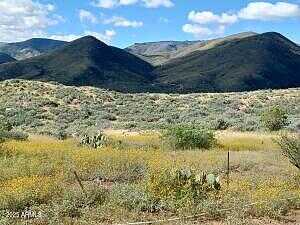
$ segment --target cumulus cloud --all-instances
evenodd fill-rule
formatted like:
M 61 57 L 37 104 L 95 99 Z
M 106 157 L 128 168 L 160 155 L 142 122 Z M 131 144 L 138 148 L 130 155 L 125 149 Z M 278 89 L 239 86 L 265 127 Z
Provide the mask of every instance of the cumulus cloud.
M 125 18 L 116 16 L 113 16 L 112 18 L 104 20 L 104 24 L 112 24 L 113 26 L 120 27 L 131 27 L 135 28 L 143 26 L 143 22 L 139 21 L 134 21 L 136 20 L 131 21 Z
M 236 22 L 237 22 L 238 18 L 237 16 L 233 14 L 231 15 L 226 13 L 222 13 L 221 15 L 214 14 L 214 13 L 209 11 L 205 11 L 201 12 L 191 11 L 188 16 L 188 19 L 192 22 L 200 24 L 207 24 L 211 23 L 226 24 L 232 24 Z
M 97 0 L 91 3 L 93 5 L 100 8 L 105 8 L 109 9 L 121 6 L 131 5 L 135 4 L 140 3 L 145 7 L 150 8 L 167 7 L 171 7 L 174 6 L 174 3 L 170 0 Z
M 34 37 L 41 36 L 45 34 L 44 30 L 50 26 L 55 25 L 64 20 L 59 16 L 54 14 L 55 9 L 54 5 L 48 4 L 42 4 L 36 1 L 28 0 L 0 0 L 0 41 L 7 42 L 18 41 Z
M 220 35 L 224 33 L 226 28 L 226 26 L 236 23 L 238 20 L 238 16 L 234 14 L 223 13 L 219 15 L 209 11 L 205 11 L 199 12 L 195 11 L 191 11 L 188 15 L 188 20 L 192 23 L 185 24 L 182 28 L 183 32 L 190 33 L 199 38 L 210 37 L 208 36 L 216 35 Z
M 85 22 L 86 21 L 92 23 L 97 23 L 98 21 L 95 15 L 94 15 L 90 12 L 86 10 L 81 9 L 79 12 L 79 17 L 81 22 Z
M 84 36 L 88 36 L 89 35 L 93 36 L 102 41 L 108 44 L 110 44 L 116 34 L 117 33 L 113 30 L 105 30 L 105 31 L 101 33 L 92 31 L 85 31 L 81 34 L 76 34 L 58 35 L 51 35 L 47 37 L 49 38 L 59 40 L 67 41 L 69 42 L 75 40 Z
M 296 17 L 300 17 L 300 7 L 299 5 L 283 2 L 278 2 L 273 4 L 266 2 L 253 2 L 248 4 L 245 8 L 240 9 L 238 12 L 229 14 L 230 13 L 226 13 L 216 14 L 210 11 L 200 11 L 198 12 L 194 10 L 188 13 L 188 17 L 189 23 L 184 25 L 182 29 L 184 32 L 193 34 L 198 37 L 205 37 L 214 35 L 218 35 L 224 33 L 227 27 L 241 20 L 256 20 L 267 21 L 274 20 L 291 18 Z
M 273 20 L 289 18 L 294 17 L 299 17 L 300 15 L 300 8 L 298 5 L 284 2 L 278 2 L 274 4 L 266 2 L 253 2 L 248 4 L 248 6 L 240 10 L 238 14 L 239 18 L 250 20 Z

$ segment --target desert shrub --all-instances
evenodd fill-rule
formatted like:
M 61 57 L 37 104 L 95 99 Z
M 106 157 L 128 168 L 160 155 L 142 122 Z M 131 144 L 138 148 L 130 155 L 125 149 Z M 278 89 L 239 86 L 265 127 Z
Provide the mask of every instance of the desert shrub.
M 300 135 L 289 136 L 285 134 L 284 134 L 280 136 L 279 140 L 277 140 L 277 142 L 280 146 L 284 155 L 285 156 L 289 159 L 291 163 L 297 167 L 299 170 L 300 168 Z
M 6 139 L 7 135 L 7 134 L 12 128 L 11 124 L 7 121 L 5 117 L 0 115 L 0 143 L 1 143 Z
M 212 128 L 216 130 L 225 130 L 231 126 L 231 124 L 226 120 L 222 118 L 218 118 L 220 119 L 215 120 L 212 125 Z
M 251 118 L 251 117 L 249 118 L 244 118 L 240 121 L 239 121 L 235 127 L 239 131 L 256 131 L 260 129 L 259 123 L 256 118 Z
M 0 115 L 0 143 L 4 141 L 4 140 L 11 139 L 20 141 L 24 141 L 28 139 L 28 134 L 18 131 L 12 131 L 12 125 L 7 121 L 5 117 L 1 117 Z
M 29 135 L 26 133 L 19 131 L 10 131 L 8 132 L 4 132 L 3 134 L 4 138 L 9 139 L 20 141 L 24 141 L 28 140 Z
M 3 116 L 0 116 L 0 132 L 4 132 L 11 131 L 13 127 L 12 126 L 10 122 Z
M 71 188 L 64 191 L 60 204 L 62 217 L 63 216 L 74 217 L 79 217 L 81 214 L 81 209 L 85 207 L 92 206 L 102 205 L 106 201 L 108 194 L 107 190 L 94 186 L 88 186 L 86 190 L 86 194 L 81 190 L 78 188 Z
M 57 138 L 59 140 L 66 140 L 68 137 L 68 135 L 66 131 L 61 129 L 59 130 L 55 133 L 53 134 L 55 138 Z
M 143 191 L 140 187 L 137 187 L 133 185 L 124 184 L 120 184 L 113 187 L 109 196 L 110 202 L 110 204 L 120 206 L 128 210 L 143 211 L 154 211 L 156 207 L 155 205 L 152 201 L 149 195 Z
M 176 148 L 184 149 L 199 148 L 208 149 L 212 147 L 215 143 L 216 140 L 213 132 L 203 128 L 191 126 L 175 126 L 177 127 L 172 127 L 167 130 L 164 135 L 165 138 Z
M 264 111 L 261 115 L 261 122 L 265 128 L 266 128 L 271 131 L 277 131 L 281 129 L 289 124 L 287 114 L 285 110 L 278 106 L 274 106 Z

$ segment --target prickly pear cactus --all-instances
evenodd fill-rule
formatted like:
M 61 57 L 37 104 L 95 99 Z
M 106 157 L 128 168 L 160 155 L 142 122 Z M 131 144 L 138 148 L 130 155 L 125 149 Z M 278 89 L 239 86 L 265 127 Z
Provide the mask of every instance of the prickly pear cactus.
M 215 176 L 214 174 L 209 174 L 206 176 L 206 180 L 207 182 L 211 187 L 212 188 L 217 189 L 215 190 L 220 190 L 221 186 L 220 184 L 220 180 L 219 176 Z
M 80 143 L 81 145 L 85 145 L 95 149 L 103 147 L 107 144 L 107 138 L 104 134 L 103 132 L 100 132 L 96 135 L 91 136 L 85 135 L 81 138 Z

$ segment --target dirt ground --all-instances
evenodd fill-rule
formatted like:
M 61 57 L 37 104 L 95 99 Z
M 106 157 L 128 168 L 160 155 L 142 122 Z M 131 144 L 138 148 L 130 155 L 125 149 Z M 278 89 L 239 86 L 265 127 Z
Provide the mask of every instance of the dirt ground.
M 238 221 L 241 223 L 235 223 L 233 220 L 232 223 L 227 222 L 215 221 L 203 221 L 205 220 L 199 221 L 182 222 L 184 221 L 176 223 L 176 225 L 224 225 L 272 225 L 300 225 L 300 210 L 296 210 L 289 213 L 290 214 L 285 217 L 281 217 L 283 218 L 279 221 L 277 221 L 269 219 L 251 219 L 243 221 Z M 173 223 L 169 223 L 170 225 Z

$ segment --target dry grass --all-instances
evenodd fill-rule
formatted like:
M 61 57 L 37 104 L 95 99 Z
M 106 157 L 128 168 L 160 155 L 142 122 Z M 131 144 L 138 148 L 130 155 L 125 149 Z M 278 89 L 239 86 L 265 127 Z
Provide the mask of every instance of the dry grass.
M 220 132 L 217 134 L 217 138 L 220 145 L 222 149 L 226 150 L 239 151 L 256 151 L 279 150 L 279 146 L 272 140 L 278 136 L 275 134 L 260 133 L 248 132 L 233 132 L 223 131 L 225 132 Z

